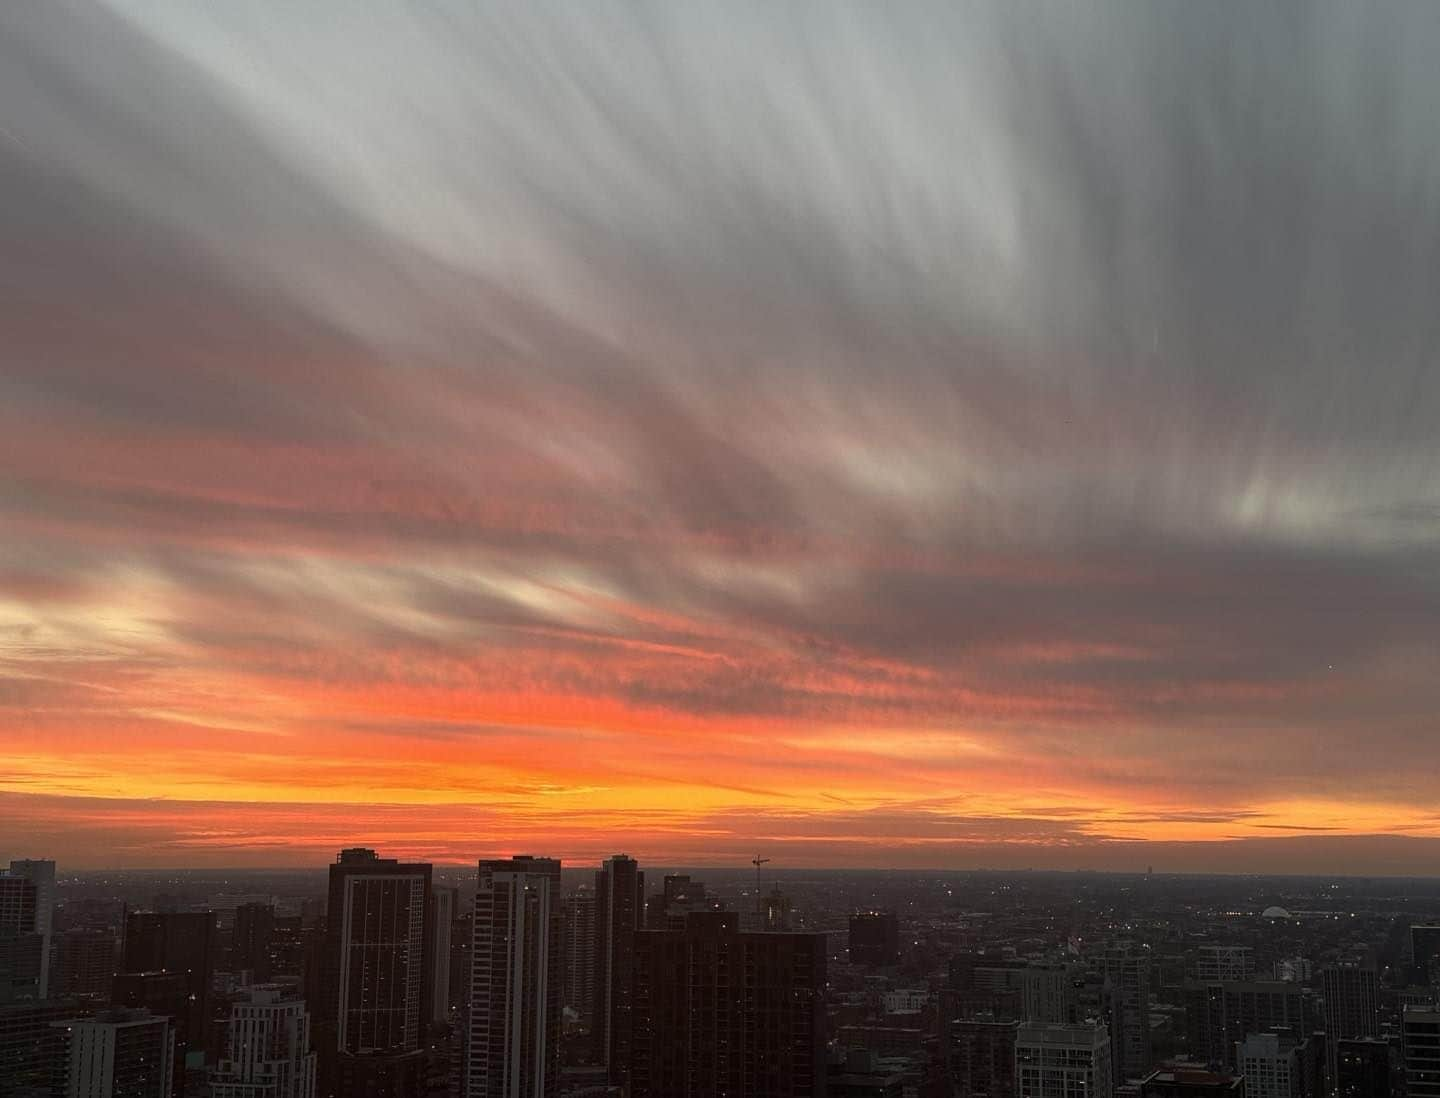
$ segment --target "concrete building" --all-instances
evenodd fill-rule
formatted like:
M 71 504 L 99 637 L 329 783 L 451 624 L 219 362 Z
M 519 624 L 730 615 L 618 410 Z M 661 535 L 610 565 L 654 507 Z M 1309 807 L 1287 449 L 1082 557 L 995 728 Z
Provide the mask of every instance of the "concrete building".
M 1389 1042 L 1379 1038 L 1340 1039 L 1337 1045 L 1337 1073 L 1334 1090 L 1338 1098 L 1389 1098 L 1392 1088 L 1392 1056 Z
M 466 1098 L 551 1098 L 559 1092 L 561 997 L 561 868 L 559 860 L 524 856 L 503 860 L 487 860 L 479 862 L 474 916 L 471 992 L 461 1094 Z
M 631 983 L 634 934 L 644 926 L 644 876 L 635 860 L 622 853 L 605 861 L 595 877 L 596 912 L 595 1017 L 591 1028 L 596 1050 L 596 1059 L 608 1068 L 612 1085 L 623 1086 L 629 1062 L 629 1043 L 632 1026 Z
M 1323 1052 L 1319 1036 L 1302 1038 L 1292 1032 L 1251 1034 L 1237 1045 L 1236 1060 L 1240 1074 L 1244 1077 L 1245 1098 L 1325 1098 Z
M 1150 1033 L 1151 958 L 1145 948 L 1123 942 L 1110 944 L 1101 952 L 1100 965 L 1105 983 L 1105 993 L 1115 1054 L 1116 1079 L 1138 1080 L 1148 1074 L 1151 1060 Z
M 1112 1044 L 1109 1030 L 1102 1024 L 1061 1025 L 1040 1023 L 1023 1023 L 1017 1031 L 1015 1071 L 1017 1098 L 1109 1098 L 1115 1086 L 1112 1062 Z
M 1440 1098 L 1440 1009 L 1408 1008 L 1402 1016 L 1402 1050 L 1404 1065 L 1405 1093 L 1408 1098 Z
M 1157 1069 L 1140 1082 L 1139 1098 L 1244 1098 L 1244 1078 L 1224 1073 L 1213 1072 L 1197 1067 L 1172 1064 Z
M 420 1094 L 424 1085 L 424 1060 L 421 1042 L 429 1018 L 427 942 L 432 866 L 381 858 L 372 849 L 354 848 L 342 851 L 329 869 L 328 903 L 321 963 L 322 1000 L 314 1005 L 318 1089 L 323 1098 L 346 1098 L 363 1093 L 399 1098 Z
M 304 1001 L 295 996 L 293 988 L 276 985 L 251 985 L 242 1001 L 233 1003 L 227 1029 L 224 1051 L 209 1082 L 211 1098 L 314 1098 L 316 1086 L 316 1057 L 311 1048 L 310 1019 Z
M 824 997 L 827 947 L 825 934 L 740 931 L 735 912 L 691 912 L 683 930 L 643 931 L 635 935 L 634 1026 L 629 1082 L 631 1098 L 717 1098 L 743 1095 L 747 1098 L 824 1098 L 826 1081 Z
M 172 1019 L 142 1010 L 115 1008 L 88 1018 L 52 1022 L 63 1039 L 56 1091 L 66 1098 L 172 1098 L 175 1052 Z
M 897 914 L 892 911 L 868 911 L 852 914 L 849 921 L 849 959 L 851 963 L 881 967 L 895 966 L 899 960 L 899 935 Z
M 595 1013 L 597 947 L 596 942 L 596 895 L 588 889 L 570 893 L 562 899 L 562 1004 L 574 1012 L 588 1024 L 593 1024 Z

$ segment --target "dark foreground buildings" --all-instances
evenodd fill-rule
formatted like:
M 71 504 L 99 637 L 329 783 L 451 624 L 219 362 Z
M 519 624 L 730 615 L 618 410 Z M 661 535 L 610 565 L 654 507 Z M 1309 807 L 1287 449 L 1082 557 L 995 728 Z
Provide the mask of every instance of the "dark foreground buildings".
M 633 1024 L 629 1077 L 631 1098 L 717 1098 L 743 1095 L 747 1098 L 812 1098 L 825 1093 L 824 993 L 826 968 L 826 940 L 824 934 L 741 932 L 734 912 L 690 912 L 682 930 L 645 930 L 635 934 Z

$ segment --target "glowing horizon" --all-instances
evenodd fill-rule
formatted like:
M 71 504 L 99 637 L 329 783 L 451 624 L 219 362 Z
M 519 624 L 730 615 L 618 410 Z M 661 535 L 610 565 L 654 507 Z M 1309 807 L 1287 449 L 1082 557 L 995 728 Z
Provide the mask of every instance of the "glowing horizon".
M 318 13 L 263 5 L 217 10 L 119 0 L 91 7 L 0 11 L 0 331 L 0 855 L 54 856 L 63 866 L 310 865 L 351 844 L 441 860 L 527 851 L 593 862 L 618 848 L 670 864 L 725 864 L 763 850 L 793 866 L 1424 869 L 1440 862 L 1440 486 L 1440 392 L 1433 241 L 1440 232 L 1437 29 L 1402 10 L 1294 12 L 1045 7 L 731 9 L 728 17 L 666 5 L 376 8 L 337 35 Z

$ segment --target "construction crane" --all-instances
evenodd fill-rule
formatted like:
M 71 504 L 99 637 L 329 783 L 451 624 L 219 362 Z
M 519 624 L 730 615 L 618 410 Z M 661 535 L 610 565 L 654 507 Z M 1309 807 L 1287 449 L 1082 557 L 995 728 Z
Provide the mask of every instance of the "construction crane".
M 763 858 L 758 855 L 750 861 L 755 866 L 756 876 L 756 899 L 757 913 L 763 921 L 764 911 L 761 888 L 761 868 L 764 864 L 768 863 L 773 859 L 767 858 Z

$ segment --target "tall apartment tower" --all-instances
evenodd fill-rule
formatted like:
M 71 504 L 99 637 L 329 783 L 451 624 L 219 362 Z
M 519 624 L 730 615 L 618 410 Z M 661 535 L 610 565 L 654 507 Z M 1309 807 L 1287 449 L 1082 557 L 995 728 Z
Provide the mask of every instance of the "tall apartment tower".
M 1329 1079 L 1335 1079 L 1338 1071 L 1338 1041 L 1347 1039 L 1379 1036 L 1378 995 L 1378 976 L 1374 969 L 1352 964 L 1325 966 L 1321 975 L 1327 1050 L 1326 1065 Z
M 573 1010 L 583 1019 L 593 1019 L 595 999 L 596 933 L 596 897 L 593 891 L 583 890 L 568 894 L 562 901 L 562 964 L 562 1004 Z
M 1356 1038 L 1338 1040 L 1336 1076 L 1334 1090 L 1338 1098 L 1391 1098 L 1391 1049 L 1388 1041 L 1377 1038 Z M 1440 1040 L 1435 1051 L 1440 1057 Z M 1435 1069 L 1440 1074 L 1440 1062 Z
M 47 937 L 36 931 L 37 889 L 35 882 L 25 877 L 0 872 L 0 1005 L 43 999 L 44 983 L 48 974 Z
M 1413 1007 L 1405 1010 L 1402 1021 L 1402 1035 L 1406 1098 L 1440 1098 L 1440 1010 Z
M 1115 1092 L 1111 1037 L 1104 1024 L 1061 1025 L 1040 1023 L 1025 1023 L 1020 1026 L 1016 1036 L 1015 1085 L 1018 1098 L 1107 1098 Z
M 293 989 L 278 985 L 251 985 L 245 1001 L 234 1003 L 227 1027 L 225 1050 L 209 1082 L 211 1098 L 315 1098 L 316 1055 L 311 1049 L 310 1020 L 304 1001 L 294 996 Z
M 51 946 L 53 931 L 53 916 L 56 894 L 56 864 L 53 860 L 33 859 L 13 859 L 9 865 L 9 876 L 27 879 L 35 886 L 35 896 L 32 932 L 41 936 L 40 957 L 40 970 L 38 992 L 40 999 L 50 997 L 50 974 Z
M 1151 981 L 1151 961 L 1147 952 L 1128 943 L 1114 943 L 1102 952 L 1101 963 L 1106 985 L 1112 1033 L 1115 1048 L 1114 1065 L 1117 1080 L 1140 1079 L 1148 1073 L 1150 1062 L 1149 1004 Z
M 558 1094 L 561 1008 L 561 866 L 557 859 L 521 856 L 510 859 L 479 861 L 473 924 L 471 991 L 461 1094 L 466 1098 L 551 1098 Z
M 682 930 L 647 930 L 635 934 L 633 1030 L 628 1094 L 633 1098 L 822 1098 L 826 1094 L 824 997 L 827 945 L 824 933 L 740 932 L 736 912 L 689 912 Z
M 868 911 L 852 914 L 849 921 L 848 955 L 851 963 L 883 967 L 896 965 L 899 961 L 899 934 L 897 914 L 892 911 Z
M 252 974 L 252 982 L 267 983 L 271 975 L 271 951 L 275 934 L 275 909 L 273 905 L 260 903 L 242 903 L 235 908 L 232 936 L 232 966 L 237 969 L 249 970 Z
M 605 861 L 596 875 L 596 907 L 595 1018 L 592 1029 L 598 1061 L 606 1067 L 611 1086 L 623 1086 L 628 1069 L 631 1026 L 631 984 L 634 935 L 644 924 L 644 876 L 635 860 L 620 853 Z
M 405 863 L 379 857 L 373 849 L 353 848 L 342 851 L 330 868 L 322 968 L 322 1001 L 316 1004 L 315 1023 L 321 1098 L 348 1098 L 353 1094 L 405 1098 L 421 1094 L 424 1084 L 424 1054 L 422 1040 L 429 1015 L 427 956 L 427 912 L 430 906 L 432 867 L 424 863 Z
M 449 1017 L 451 994 L 450 984 L 453 924 L 457 913 L 459 894 L 457 887 L 432 887 L 432 895 L 430 947 L 432 951 L 429 966 L 431 971 L 430 988 L 431 1007 L 429 1016 L 436 1021 L 446 1021 Z
M 52 1023 L 63 1035 L 62 1063 L 56 1081 L 56 1092 L 66 1098 L 91 1098 L 123 1095 L 127 1098 L 171 1098 L 175 1051 L 172 1019 L 146 1011 L 116 1008 L 88 1018 Z

